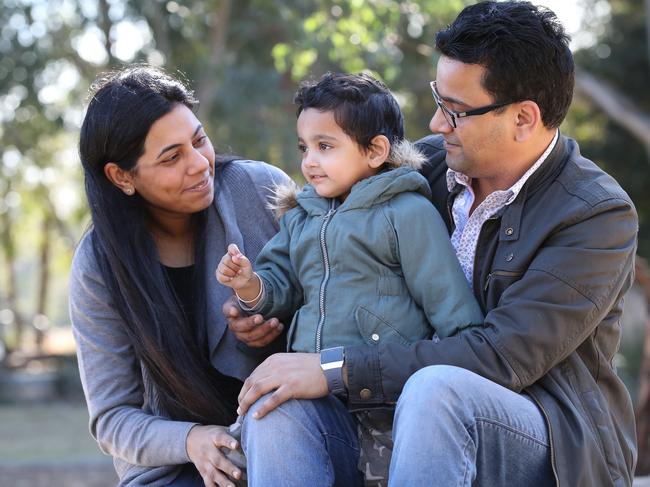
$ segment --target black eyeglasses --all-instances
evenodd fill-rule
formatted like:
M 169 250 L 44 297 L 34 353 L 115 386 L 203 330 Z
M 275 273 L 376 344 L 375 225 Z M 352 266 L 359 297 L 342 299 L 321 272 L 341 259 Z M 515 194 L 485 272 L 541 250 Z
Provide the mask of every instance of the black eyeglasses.
M 513 103 L 511 102 L 497 103 L 462 112 L 457 112 L 450 109 L 443 103 L 442 99 L 437 90 L 436 81 L 431 81 L 430 84 L 432 91 L 433 97 L 437 105 L 441 110 L 446 120 L 454 129 L 457 128 L 457 124 L 456 119 L 470 116 L 481 115 Z

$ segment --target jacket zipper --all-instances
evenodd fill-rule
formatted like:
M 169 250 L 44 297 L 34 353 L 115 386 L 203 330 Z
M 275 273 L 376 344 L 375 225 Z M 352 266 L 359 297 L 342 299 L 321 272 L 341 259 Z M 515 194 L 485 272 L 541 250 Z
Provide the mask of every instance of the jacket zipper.
M 555 452 L 553 446 L 553 437 L 552 430 L 549 417 L 546 411 L 540 402 L 531 391 L 527 390 L 526 392 L 534 401 L 544 416 L 548 429 L 551 460 L 551 464 L 555 480 L 556 486 L 560 487 L 560 483 L 559 478 L 557 473 L 556 464 Z
M 492 272 L 487 276 L 485 284 L 483 290 L 485 292 L 487 292 L 491 278 L 494 276 L 512 277 L 521 276 L 521 272 L 507 271 L 495 271 L 493 272 Z
M 477 240 L 475 249 L 474 254 L 474 260 L 472 276 L 472 288 L 474 292 L 474 295 L 478 297 L 479 295 L 483 298 L 484 304 L 483 309 L 486 303 L 486 298 L 483 293 L 480 293 L 480 287 L 478 272 L 477 258 L 479 255 L 479 251 L 481 242 L 481 238 L 483 234 L 486 224 L 491 221 L 498 220 L 500 216 L 493 215 L 485 220 L 481 226 Z M 484 292 L 487 291 L 487 287 L 491 278 L 491 273 L 486 279 L 486 283 L 483 290 Z
M 330 207 L 323 220 L 320 231 L 320 241 L 321 251 L 323 256 L 324 276 L 320 286 L 319 299 L 319 320 L 316 331 L 315 344 L 317 354 L 321 351 L 322 339 L 322 333 L 325 317 L 325 292 L 330 273 L 330 267 L 325 236 L 327 227 L 330 221 L 332 216 L 336 211 L 334 207 L 334 200 L 332 200 Z

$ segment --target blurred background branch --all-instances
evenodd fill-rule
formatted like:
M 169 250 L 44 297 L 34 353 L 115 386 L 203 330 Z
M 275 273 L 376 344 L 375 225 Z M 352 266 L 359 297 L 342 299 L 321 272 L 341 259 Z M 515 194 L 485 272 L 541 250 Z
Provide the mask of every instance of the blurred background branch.
M 650 163 L 650 114 L 638 109 L 633 101 L 609 84 L 586 71 L 578 67 L 576 71 L 576 88 L 583 95 L 588 97 L 592 103 L 605 112 L 610 119 L 618 124 L 645 146 Z

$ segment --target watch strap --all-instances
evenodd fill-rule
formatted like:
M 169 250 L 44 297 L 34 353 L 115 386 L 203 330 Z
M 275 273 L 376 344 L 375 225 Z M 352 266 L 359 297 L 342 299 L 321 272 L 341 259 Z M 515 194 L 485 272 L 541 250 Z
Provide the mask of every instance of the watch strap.
M 344 347 L 334 347 L 320 351 L 320 357 L 321 367 L 325 376 L 329 390 L 333 395 L 341 397 L 347 395 L 347 391 L 344 383 L 342 370 L 344 363 Z

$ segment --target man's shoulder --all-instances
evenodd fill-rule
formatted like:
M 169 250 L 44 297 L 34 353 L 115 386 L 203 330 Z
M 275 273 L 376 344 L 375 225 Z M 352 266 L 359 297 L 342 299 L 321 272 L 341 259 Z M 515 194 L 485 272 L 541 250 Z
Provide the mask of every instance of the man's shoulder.
M 421 172 L 426 175 L 430 173 L 442 170 L 446 171 L 447 167 L 445 161 L 446 152 L 444 148 L 444 140 L 442 135 L 437 135 L 433 134 L 422 138 L 415 142 L 416 147 L 426 156 L 427 161 L 422 168 Z
M 561 184 L 567 193 L 583 201 L 590 206 L 599 205 L 609 200 L 618 200 L 633 206 L 631 199 L 625 191 L 615 179 L 591 160 L 581 155 L 577 142 L 569 138 L 565 138 L 567 162 L 558 175 L 556 181 Z
M 444 139 L 442 135 L 438 134 L 430 134 L 416 141 L 415 143 L 421 151 L 422 151 L 427 155 L 429 155 L 429 151 L 433 153 L 439 151 L 444 150 Z

